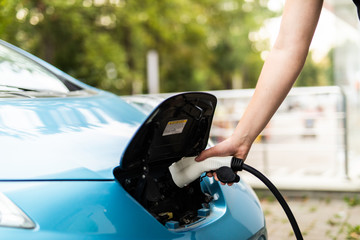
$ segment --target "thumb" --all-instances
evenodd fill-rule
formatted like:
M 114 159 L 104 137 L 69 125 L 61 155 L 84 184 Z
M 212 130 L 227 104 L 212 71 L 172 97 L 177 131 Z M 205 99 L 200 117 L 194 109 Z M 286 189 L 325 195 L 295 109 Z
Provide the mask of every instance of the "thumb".
M 204 160 L 210 157 L 213 157 L 218 155 L 217 151 L 217 147 L 215 146 L 213 147 L 212 147 L 201 152 L 195 159 L 195 161 L 199 162 Z

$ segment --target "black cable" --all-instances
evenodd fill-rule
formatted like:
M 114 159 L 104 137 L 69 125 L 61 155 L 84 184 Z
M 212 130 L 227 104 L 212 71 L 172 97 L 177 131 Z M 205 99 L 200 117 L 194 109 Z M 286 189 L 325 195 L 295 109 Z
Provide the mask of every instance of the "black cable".
M 231 168 L 227 167 L 222 167 L 216 170 L 217 176 L 219 180 L 224 183 L 238 182 L 241 179 L 238 177 L 236 178 L 235 176 L 239 176 L 234 172 L 245 170 L 252 174 L 261 180 L 268 188 L 273 194 L 281 205 L 287 216 L 291 225 L 297 240 L 303 240 L 303 238 L 300 229 L 294 216 L 286 201 L 278 190 L 267 177 L 260 172 L 254 168 L 244 163 L 244 160 L 239 158 L 233 157 L 231 161 Z
M 252 174 L 258 178 L 264 183 L 277 199 L 280 204 L 284 210 L 289 220 L 292 227 L 297 240 L 303 240 L 303 238 L 300 229 L 294 216 L 286 201 L 278 190 L 272 183 L 269 179 L 260 172 L 254 168 L 244 163 L 242 163 L 242 169 L 247 171 Z

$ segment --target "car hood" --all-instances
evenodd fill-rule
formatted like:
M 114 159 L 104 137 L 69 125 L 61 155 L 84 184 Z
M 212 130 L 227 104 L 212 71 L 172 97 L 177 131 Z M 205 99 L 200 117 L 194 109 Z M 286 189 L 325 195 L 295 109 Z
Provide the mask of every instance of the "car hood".
M 112 169 L 119 165 L 120 156 L 136 130 L 146 117 L 143 113 L 123 101 L 118 96 L 101 92 L 95 95 L 88 97 L 26 99 L 0 99 L 0 144 L 1 148 L 0 167 L 0 180 L 36 180 L 99 179 L 113 179 Z

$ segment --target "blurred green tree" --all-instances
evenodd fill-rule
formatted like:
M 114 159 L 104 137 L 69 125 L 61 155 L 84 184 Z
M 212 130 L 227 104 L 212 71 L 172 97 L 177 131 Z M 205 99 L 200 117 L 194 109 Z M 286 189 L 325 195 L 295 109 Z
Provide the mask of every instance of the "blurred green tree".
M 332 58 L 333 54 L 333 51 L 329 51 L 328 56 L 318 61 L 314 61 L 312 52 L 310 52 L 308 56 L 302 72 L 300 74 L 294 86 L 321 86 L 334 85 L 333 62 Z
M 238 87 L 254 87 L 263 62 L 260 56 L 262 50 L 255 46 L 260 43 L 250 40 L 249 33 L 257 31 L 266 19 L 274 15 L 267 7 L 267 0 L 145 0 L 139 1 L 117 0 L 0 0 L 0 38 L 16 45 L 36 55 L 86 83 L 119 94 L 146 93 L 146 55 L 149 50 L 156 50 L 160 55 L 160 84 L 162 92 L 227 89 Z

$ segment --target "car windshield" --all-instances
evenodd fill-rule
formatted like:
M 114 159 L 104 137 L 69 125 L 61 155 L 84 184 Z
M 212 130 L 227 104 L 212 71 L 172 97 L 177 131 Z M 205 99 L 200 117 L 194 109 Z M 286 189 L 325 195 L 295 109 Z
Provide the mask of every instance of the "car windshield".
M 53 91 L 63 93 L 68 93 L 69 89 L 65 86 L 59 78 L 51 72 L 34 61 L 7 47 L 0 44 L 0 91 L 12 91 L 16 89 L 20 91 L 28 90 L 39 91 Z

